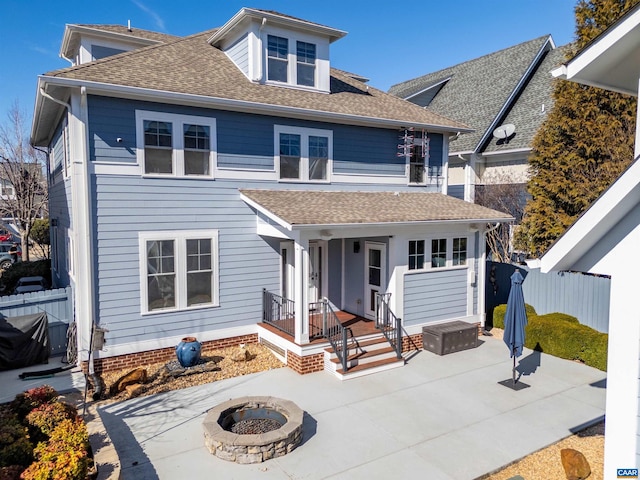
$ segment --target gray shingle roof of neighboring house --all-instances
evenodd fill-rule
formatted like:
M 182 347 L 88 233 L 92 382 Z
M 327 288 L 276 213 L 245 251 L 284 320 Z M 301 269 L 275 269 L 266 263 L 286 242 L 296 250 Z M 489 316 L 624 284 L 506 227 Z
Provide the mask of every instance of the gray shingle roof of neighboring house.
M 241 189 L 240 193 L 248 199 L 292 226 L 315 225 L 337 225 L 455 221 L 509 221 L 513 219 L 507 214 L 438 193 L 416 192 L 377 192 L 270 190 Z
M 392 86 L 389 92 L 402 98 L 407 98 L 418 103 L 428 104 L 428 109 L 448 116 L 475 128 L 474 132 L 461 135 L 457 140 L 451 140 L 450 153 L 476 151 L 495 127 L 495 121 L 505 114 L 505 110 L 522 85 L 522 81 L 537 63 L 544 52 L 553 47 L 551 37 L 546 35 L 436 72 Z
M 113 25 L 101 24 L 74 24 L 80 27 L 124 35 L 150 40 L 161 42 L 165 42 L 177 39 L 179 37 L 169 34 L 140 29 L 138 28 L 128 28 L 127 26 L 112 24 Z
M 553 103 L 553 88 L 555 80 L 550 73 L 553 68 L 564 62 L 567 49 L 566 45 L 550 51 L 545 57 L 530 80 L 525 87 L 504 119 L 499 123 L 504 124 L 512 124 L 516 126 L 515 135 L 507 142 L 491 137 L 483 152 L 497 152 L 530 147 L 533 139 L 550 109 Z
M 216 29 L 123 53 L 92 62 L 47 73 L 45 77 L 63 78 L 145 89 L 194 95 L 300 109 L 302 114 L 309 111 L 327 113 L 333 118 L 338 114 L 350 118 L 383 119 L 415 125 L 433 126 L 445 131 L 470 130 L 464 123 L 451 120 L 442 114 L 427 110 L 369 86 L 338 69 L 331 69 L 330 94 L 299 89 L 253 83 L 244 75 L 222 51 L 206 42 Z

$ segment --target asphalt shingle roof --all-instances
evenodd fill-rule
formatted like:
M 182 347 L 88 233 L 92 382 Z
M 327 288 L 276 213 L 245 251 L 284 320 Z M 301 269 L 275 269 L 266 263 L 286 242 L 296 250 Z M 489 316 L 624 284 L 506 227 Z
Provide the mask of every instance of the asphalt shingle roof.
M 157 32 L 135 28 L 130 29 L 127 27 L 122 25 L 92 24 L 74 24 L 81 27 L 103 31 L 113 33 L 121 34 L 153 41 L 164 42 L 175 40 L 179 37 L 173 35 Z
M 362 192 L 328 191 L 268 190 L 241 189 L 240 193 L 290 225 L 335 225 L 454 221 L 507 221 L 513 219 L 507 214 L 439 193 L 423 192 Z
M 368 86 L 339 70 L 331 69 L 330 94 L 277 86 L 252 83 L 244 75 L 222 51 L 210 45 L 207 40 L 215 30 L 208 31 L 123 53 L 92 62 L 47 73 L 45 76 L 89 81 L 101 83 L 249 102 L 361 117 L 405 122 L 409 124 L 437 126 L 447 130 L 468 129 L 463 123 L 451 120 L 442 114 L 426 110 L 389 94 Z
M 473 128 L 474 132 L 461 135 L 458 139 L 451 142 L 450 152 L 473 151 L 489 128 L 535 59 L 550 37 L 546 35 L 469 61 L 392 86 L 388 92 L 403 98 L 414 95 L 445 79 L 449 78 L 427 107 L 434 112 L 444 114 Z

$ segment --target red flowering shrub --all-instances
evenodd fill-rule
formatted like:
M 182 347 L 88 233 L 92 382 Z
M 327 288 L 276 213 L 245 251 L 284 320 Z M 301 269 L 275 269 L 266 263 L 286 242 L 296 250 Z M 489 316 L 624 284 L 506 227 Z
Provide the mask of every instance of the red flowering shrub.
M 11 404 L 12 409 L 16 412 L 21 421 L 35 408 L 36 408 L 43 404 L 50 402 L 58 397 L 58 392 L 50 386 L 45 385 L 43 386 L 31 389 L 17 395 L 13 402 Z
M 30 435 L 34 442 L 44 441 L 50 436 L 57 425 L 64 420 L 68 419 L 72 420 L 76 418 L 77 414 L 77 409 L 73 406 L 63 402 L 57 401 L 55 402 L 45 403 L 34 409 L 26 416 L 26 421 L 30 428 Z
M 28 437 L 27 429 L 20 422 L 16 414 L 9 408 L 5 406 L 0 406 L 0 467 L 8 467 L 14 465 L 28 466 L 33 458 L 33 446 Z

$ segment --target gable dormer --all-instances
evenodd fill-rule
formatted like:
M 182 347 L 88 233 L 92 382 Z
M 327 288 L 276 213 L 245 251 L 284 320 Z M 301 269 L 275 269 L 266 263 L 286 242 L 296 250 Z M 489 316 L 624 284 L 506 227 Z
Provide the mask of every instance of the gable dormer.
M 208 39 L 210 44 L 221 49 L 245 75 L 251 82 L 326 92 L 330 92 L 330 44 L 347 34 L 343 31 L 274 12 L 255 9 L 243 8 Z
M 129 26 L 111 25 L 88 25 L 66 24 L 60 53 L 61 57 L 69 61 L 74 65 L 79 65 L 120 53 L 165 42 L 177 38 L 170 35 L 138 29 L 134 29 Z

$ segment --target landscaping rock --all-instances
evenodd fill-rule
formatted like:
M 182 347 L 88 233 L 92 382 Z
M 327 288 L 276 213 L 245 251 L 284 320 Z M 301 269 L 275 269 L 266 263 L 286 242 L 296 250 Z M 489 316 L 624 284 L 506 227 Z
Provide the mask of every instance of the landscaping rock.
M 240 346 L 236 352 L 231 356 L 231 360 L 235 362 L 245 362 L 251 360 L 253 357 L 249 351 L 243 346 Z
M 582 480 L 587 478 L 591 473 L 589 464 L 582 453 L 573 449 L 561 449 L 561 461 L 566 474 L 567 480 Z
M 137 396 L 143 391 L 144 387 L 142 384 L 134 384 L 132 385 L 127 385 L 125 388 L 128 398 L 132 398 Z
M 131 385 L 138 384 L 146 383 L 147 379 L 147 370 L 143 368 L 137 368 L 122 377 L 112 386 L 111 393 L 119 393 L 125 390 L 127 386 Z

